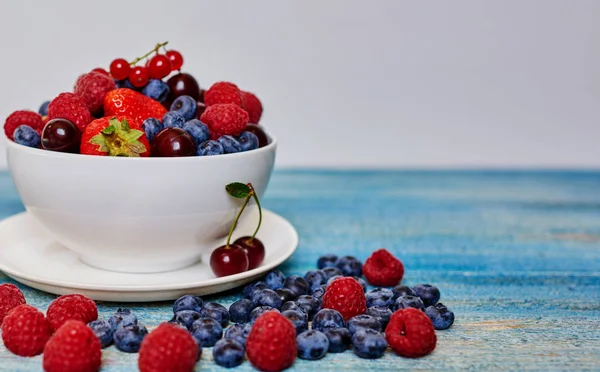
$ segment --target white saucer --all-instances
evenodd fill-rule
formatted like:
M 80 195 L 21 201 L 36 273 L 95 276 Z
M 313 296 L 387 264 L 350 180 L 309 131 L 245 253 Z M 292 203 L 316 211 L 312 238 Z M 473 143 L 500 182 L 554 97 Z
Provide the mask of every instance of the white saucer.
M 266 253 L 264 262 L 260 267 L 243 273 L 216 279 L 207 263 L 209 257 L 203 257 L 202 261 L 192 266 L 175 271 L 147 274 L 132 274 L 106 271 L 83 264 L 74 253 L 52 239 L 47 231 L 25 212 L 10 217 L 0 222 L 0 271 L 26 285 L 44 291 L 56 294 L 80 293 L 101 301 L 138 302 L 173 300 L 185 294 L 207 295 L 228 290 L 245 284 L 256 279 L 269 270 L 279 265 L 292 255 L 298 244 L 298 236 L 293 226 L 281 216 L 263 209 L 263 222 L 258 236 L 265 245 Z M 253 217 L 244 219 L 237 227 L 233 238 L 252 234 L 256 226 L 258 215 L 253 207 L 244 212 Z M 224 240 L 217 245 L 225 244 Z

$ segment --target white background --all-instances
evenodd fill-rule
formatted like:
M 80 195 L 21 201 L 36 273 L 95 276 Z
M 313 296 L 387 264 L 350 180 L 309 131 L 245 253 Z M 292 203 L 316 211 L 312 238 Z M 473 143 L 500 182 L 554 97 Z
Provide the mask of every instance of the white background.
M 228 80 L 257 93 L 266 107 L 262 123 L 280 140 L 277 166 L 406 167 L 600 167 L 600 0 L 406 1 L 399 0 L 279 1 L 41 1 L 1 1 L 0 8 L 1 73 L 0 120 L 21 107 L 36 109 L 41 102 L 71 89 L 77 76 L 97 66 L 106 67 L 115 56 L 131 59 L 151 49 L 156 42 L 168 40 L 171 47 L 184 53 L 184 70 L 193 73 L 204 88 L 219 80 Z

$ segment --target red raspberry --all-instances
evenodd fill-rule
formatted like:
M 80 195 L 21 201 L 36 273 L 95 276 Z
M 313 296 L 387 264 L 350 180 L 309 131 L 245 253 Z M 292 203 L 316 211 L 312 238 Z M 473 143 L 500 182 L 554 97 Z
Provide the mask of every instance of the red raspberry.
M 208 126 L 212 139 L 215 140 L 223 135 L 228 135 L 237 136 L 243 131 L 244 131 L 248 123 L 248 113 L 239 106 L 232 104 L 217 104 L 207 107 L 200 117 L 201 121 Z
M 77 125 L 82 133 L 88 123 L 92 121 L 92 117 L 88 108 L 84 100 L 75 93 L 60 93 L 58 96 L 51 101 L 48 107 L 48 119 L 61 118 L 67 119 Z
M 240 89 L 234 84 L 229 82 L 217 82 L 210 87 L 204 94 L 204 102 L 207 107 L 216 104 L 234 104 L 242 107 L 242 98 Z
M 404 272 L 404 264 L 385 249 L 380 249 L 372 253 L 363 266 L 363 274 L 369 283 L 376 286 L 396 286 L 401 282 Z
M 421 310 L 414 308 L 407 308 L 396 311 L 392 316 L 385 330 L 386 339 L 390 347 L 398 354 L 405 357 L 415 358 L 424 356 L 430 353 L 435 349 L 437 340 L 433 324 L 427 315 Z
M 42 353 L 46 344 L 52 335 L 52 329 L 50 324 L 41 312 L 29 305 L 24 304 L 17 307 L 10 311 L 2 323 L 2 337 L 5 347 L 14 354 L 25 357 L 31 357 Z
M 103 106 L 105 94 L 117 88 L 113 80 L 113 79 L 101 73 L 95 72 L 90 72 L 79 77 L 75 85 L 74 92 L 82 98 L 86 104 L 89 110 L 93 114 L 97 114 Z
M 43 368 L 45 372 L 95 372 L 99 370 L 101 365 L 101 344 L 99 339 L 87 325 L 80 321 L 76 320 L 69 320 L 59 328 L 48 342 L 44 350 L 43 361 Z
M 54 300 L 49 306 L 47 312 L 47 317 L 51 324 L 54 330 L 56 330 L 68 320 L 79 320 L 87 324 L 92 321 L 97 320 L 98 316 L 97 308 L 95 302 L 91 299 L 85 296 L 78 294 L 73 294 L 69 295 L 63 295 Z
M 198 345 L 189 332 L 182 328 L 168 323 L 162 323 L 145 337 L 140 347 L 138 361 L 138 367 L 141 372 L 189 372 L 193 371 L 199 356 L 200 350 Z
M 365 313 L 366 309 L 366 299 L 363 288 L 357 280 L 351 277 L 343 277 L 335 280 L 328 286 L 323 297 L 322 308 L 327 308 L 336 310 L 341 313 L 345 320 L 347 320 L 357 315 Z
M 257 318 L 246 341 L 246 350 L 248 359 L 257 369 L 268 372 L 273 371 L 280 371 L 289 367 L 293 364 L 297 354 L 296 333 L 295 328 L 291 322 L 286 317 L 275 311 L 268 311 Z
M 258 124 L 262 114 L 263 108 L 261 103 L 257 96 L 250 92 L 243 91 L 241 92 L 242 100 L 242 107 L 248 112 L 249 116 L 249 122 L 251 123 Z
M 16 111 L 7 117 L 4 126 L 4 130 L 7 137 L 13 140 L 13 134 L 16 128 L 21 125 L 27 125 L 31 127 L 40 134 L 44 124 L 41 116 L 37 113 L 32 111 L 24 110 L 19 110 L 21 111 Z
M 3 320 L 8 313 L 13 309 L 20 305 L 26 304 L 26 301 L 22 293 L 19 288 L 12 284 L 2 284 L 0 287 L 0 325 L 2 324 Z

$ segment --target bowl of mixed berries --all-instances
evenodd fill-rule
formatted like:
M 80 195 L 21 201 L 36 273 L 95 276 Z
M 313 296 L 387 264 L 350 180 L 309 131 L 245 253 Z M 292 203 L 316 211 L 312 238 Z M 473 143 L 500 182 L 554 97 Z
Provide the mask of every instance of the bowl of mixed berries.
M 130 61 L 120 58 L 113 60 L 107 69 L 97 68 L 78 77 L 72 92 L 63 92 L 41 106 L 38 112 L 19 110 L 7 117 L 3 130 L 9 170 L 26 210 L 61 243 L 78 254 L 83 262 L 103 269 L 125 272 L 155 272 L 172 270 L 191 265 L 215 247 L 215 242 L 226 236 L 240 203 L 225 192 L 225 185 L 240 181 L 252 185 L 257 196 L 263 195 L 271 175 L 276 155 L 276 141 L 259 123 L 264 108 L 256 95 L 226 81 L 218 81 L 204 91 L 192 75 L 181 71 L 183 56 L 162 43 L 143 56 Z

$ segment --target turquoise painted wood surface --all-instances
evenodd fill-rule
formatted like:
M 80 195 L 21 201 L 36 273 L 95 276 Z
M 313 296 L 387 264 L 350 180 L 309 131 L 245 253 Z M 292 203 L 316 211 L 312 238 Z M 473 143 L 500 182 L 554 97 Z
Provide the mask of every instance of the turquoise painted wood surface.
M 390 352 L 378 361 L 361 360 L 351 353 L 330 354 L 318 362 L 297 361 L 292 370 L 318 369 L 322 371 L 360 370 L 600 370 L 600 173 L 586 172 L 363 172 L 280 171 L 275 173 L 264 200 L 265 206 L 290 220 L 300 234 L 300 249 L 280 268 L 287 274 L 300 274 L 314 267 L 317 257 L 324 252 L 355 255 L 363 260 L 376 248 L 387 247 L 404 261 L 406 268 L 405 282 L 409 284 L 428 282 L 440 286 L 443 302 L 456 312 L 456 323 L 450 330 L 438 332 L 439 345 L 431 356 L 415 360 L 400 358 Z M 151 328 L 171 317 L 170 303 L 147 303 L 132 307 L 142 322 Z M 0 177 L 0 218 L 24 210 L 8 176 L 4 172 Z M 0 371 L 41 371 L 41 357 L 27 359 L 13 356 L 0 345 Z M 136 356 L 122 353 L 112 347 L 103 354 L 103 371 L 136 371 Z M 31 304 L 45 310 L 54 296 L 20 286 Z M 197 371 L 224 370 L 213 363 L 210 349 L 205 349 Z M 234 291 L 209 298 L 227 305 L 239 297 L 239 292 Z M 100 303 L 100 316 L 109 316 L 120 304 Z M 253 370 L 247 360 L 238 370 Z M 0 282 L 11 281 L 0 273 Z

